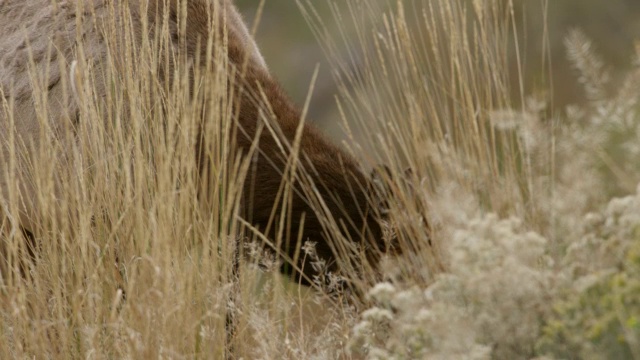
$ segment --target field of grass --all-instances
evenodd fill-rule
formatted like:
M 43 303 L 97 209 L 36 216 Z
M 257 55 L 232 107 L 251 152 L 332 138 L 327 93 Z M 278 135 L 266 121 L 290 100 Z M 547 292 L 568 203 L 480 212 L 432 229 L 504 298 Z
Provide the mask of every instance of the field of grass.
M 35 264 L 27 265 L 23 234 L 17 230 L 11 199 L 2 199 L 0 237 L 12 269 L 2 277 L 0 300 L 0 359 L 54 358 L 141 359 L 223 358 L 229 349 L 240 359 L 640 359 L 640 49 L 629 48 L 630 64 L 620 66 L 598 52 L 589 31 L 574 30 L 548 36 L 541 46 L 540 68 L 529 71 L 519 7 L 510 1 L 391 1 L 329 0 L 300 2 L 299 15 L 320 45 L 338 94 L 328 103 L 346 145 L 368 169 L 382 162 L 392 170 L 384 181 L 393 188 L 386 236 L 395 239 L 402 253 L 385 258 L 379 268 L 384 280 L 362 281 L 348 273 L 361 296 L 300 286 L 278 274 L 282 260 L 260 246 L 260 239 L 239 216 L 240 186 L 250 162 L 231 157 L 228 120 L 233 116 L 226 90 L 228 75 L 215 66 L 202 71 L 201 97 L 189 97 L 189 66 L 178 62 L 171 87 L 159 83 L 151 65 L 158 55 L 150 44 L 123 50 L 101 76 L 109 89 L 106 100 L 93 98 L 96 75 L 79 59 L 76 89 L 83 119 L 63 173 L 52 168 L 56 152 L 42 151 L 33 159 L 40 224 L 35 234 L 38 247 Z M 557 81 L 544 53 L 554 47 L 558 36 L 581 95 L 570 107 L 542 87 Z M 197 174 L 192 144 L 203 130 L 212 167 L 206 185 Z M 54 176 L 65 175 L 62 199 L 49 196 Z M 233 277 L 235 247 L 243 250 L 239 279 Z M 49 150 L 64 146 L 54 136 L 42 136 Z M 235 336 L 228 340 L 228 314 L 235 314 Z M 224 61 L 224 47 L 217 46 L 209 60 Z M 304 256 L 319 264 L 312 247 L 304 247 Z M 47 122 L 46 103 L 38 105 L 39 118 Z M 204 130 L 197 121 L 204 112 L 210 120 Z M 10 101 L 1 98 L 4 112 L 11 113 Z M 46 87 L 36 91 L 35 98 L 45 99 Z

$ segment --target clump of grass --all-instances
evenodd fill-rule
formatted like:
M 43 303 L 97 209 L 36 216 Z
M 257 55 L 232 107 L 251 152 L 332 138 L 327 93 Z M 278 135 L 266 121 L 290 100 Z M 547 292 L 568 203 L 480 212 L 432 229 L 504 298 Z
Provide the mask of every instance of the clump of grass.
M 534 211 L 522 204 L 530 200 L 533 189 L 529 179 L 533 168 L 530 157 L 524 148 L 523 139 L 513 132 L 498 130 L 492 122 L 495 112 L 508 106 L 510 102 L 506 73 L 508 55 L 511 8 L 499 2 L 433 2 L 423 4 L 386 1 L 372 2 L 348 1 L 345 6 L 330 2 L 343 35 L 354 31 L 358 37 L 358 48 L 349 49 L 337 39 L 328 36 L 322 19 L 316 18 L 310 4 L 305 13 L 333 64 L 336 78 L 341 90 L 338 105 L 345 120 L 345 131 L 354 152 L 361 154 L 369 163 L 382 162 L 392 169 L 386 181 L 392 184 L 405 184 L 395 189 L 390 221 L 398 227 L 399 248 L 409 255 L 400 266 L 409 278 L 419 269 L 425 286 L 445 267 L 440 251 L 442 243 L 436 239 L 441 228 L 442 215 L 432 209 L 433 198 L 453 188 L 455 192 L 469 194 L 485 208 L 499 213 L 527 217 L 534 216 Z M 430 234 L 421 220 L 426 216 L 435 234 Z M 365 146 L 359 146 L 357 139 L 364 139 Z M 369 19 L 381 19 L 372 23 Z
M 222 67 L 201 69 L 208 80 L 193 97 L 207 97 L 209 104 L 191 99 L 188 81 L 191 71 L 179 61 L 171 83 L 159 83 L 159 57 L 169 44 L 169 31 L 159 31 L 157 36 L 134 43 L 133 27 L 123 7 L 114 6 L 102 13 L 101 23 L 84 11 L 79 1 L 76 17 L 100 29 L 106 44 L 96 56 L 94 44 L 79 41 L 75 66 L 61 62 L 64 97 L 76 100 L 78 122 L 61 129 L 50 129 L 48 107 L 54 107 L 58 94 L 48 94 L 46 87 L 34 87 L 34 97 L 43 101 L 37 108 L 42 142 L 37 153 L 33 153 L 29 162 L 36 199 L 38 227 L 32 229 L 37 247 L 33 261 L 25 256 L 14 265 L 29 264 L 28 276 L 2 276 L 10 280 L 3 289 L 3 332 L 0 356 L 4 358 L 42 357 L 70 358 L 91 356 L 149 358 L 206 353 L 223 355 L 225 346 L 225 314 L 232 289 L 231 258 L 240 233 L 236 219 L 239 190 L 235 179 L 243 179 L 243 164 L 230 157 L 228 149 L 230 110 L 227 106 L 227 76 Z M 205 107 L 211 112 L 212 124 L 207 127 L 206 137 L 211 143 L 209 156 L 213 165 L 207 181 L 207 192 L 202 192 L 194 151 L 201 112 Z M 24 243 L 15 223 L 8 223 L 5 244 Z M 45 83 L 50 75 L 32 63 L 31 75 L 35 84 Z M 216 49 L 209 56 L 224 66 L 223 49 Z M 204 337 L 202 329 L 212 329 Z M 28 150 L 18 147 L 17 154 Z
M 339 42 L 325 36 L 320 20 L 315 28 L 330 56 L 336 57 L 336 77 L 344 93 L 339 104 L 347 119 L 346 130 L 349 135 L 368 137 L 379 157 L 393 166 L 397 177 L 407 165 L 413 169 L 411 186 L 401 188 L 392 213 L 405 256 L 386 271 L 392 283 L 379 283 L 368 292 L 372 303 L 354 327 L 351 350 L 368 358 L 525 358 L 597 353 L 603 356 L 637 357 L 637 335 L 634 315 L 636 291 L 634 254 L 636 226 L 626 220 L 624 226 L 606 214 L 607 236 L 590 226 L 595 215 L 610 212 L 602 209 L 621 203 L 610 196 L 632 192 L 639 180 L 633 157 L 638 125 L 636 81 L 634 68 L 615 92 L 605 64 L 598 57 L 588 39 L 577 30 L 567 35 L 567 53 L 588 96 L 586 105 L 570 107 L 564 115 L 549 115 L 548 100 L 521 95 L 521 109 L 512 109 L 506 82 L 508 49 L 517 47 L 518 36 L 510 36 L 514 4 L 510 2 L 460 2 L 432 2 L 424 9 L 402 2 L 381 2 L 388 7 L 378 27 L 358 25 L 359 14 L 380 11 L 377 3 L 350 2 L 348 8 L 358 29 L 360 49 L 340 58 Z M 574 250 L 587 239 L 604 239 L 594 242 L 588 257 L 576 258 Z M 429 238 L 419 226 L 420 212 L 426 210 L 434 230 Z M 582 279 L 592 285 L 576 290 L 574 284 Z M 336 17 L 345 16 L 334 6 Z

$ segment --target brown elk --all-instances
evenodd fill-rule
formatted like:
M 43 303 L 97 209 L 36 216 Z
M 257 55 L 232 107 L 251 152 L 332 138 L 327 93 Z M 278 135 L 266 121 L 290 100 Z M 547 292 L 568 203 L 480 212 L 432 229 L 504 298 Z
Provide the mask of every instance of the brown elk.
M 144 22 L 151 29 L 161 29 L 156 24 L 167 22 L 175 52 L 185 55 L 189 60 L 206 59 L 206 46 L 215 26 L 225 35 L 228 67 L 230 72 L 230 99 L 239 110 L 235 120 L 235 152 L 248 155 L 253 144 L 257 144 L 251 170 L 244 181 L 242 207 L 246 221 L 265 233 L 266 238 L 273 239 L 276 235 L 273 227 L 268 227 L 274 208 L 283 206 L 277 196 L 283 180 L 291 148 L 283 153 L 282 143 L 299 143 L 299 164 L 316 184 L 316 192 L 330 215 L 341 228 L 344 239 L 360 245 L 369 261 L 375 262 L 388 245 L 383 244 L 381 222 L 384 211 L 380 211 L 372 179 L 364 173 L 354 157 L 330 141 L 312 124 L 303 123 L 301 112 L 289 99 L 276 80 L 272 77 L 256 44 L 231 0 L 95 0 L 5 0 L 0 2 L 0 99 L 4 105 L 0 117 L 0 205 L 16 201 L 19 215 L 15 217 L 23 229 L 34 231 L 39 220 L 34 208 L 36 188 L 27 164 L 39 152 L 42 121 L 38 119 L 34 103 L 34 86 L 29 77 L 30 71 L 46 74 L 48 126 L 52 129 L 62 129 L 78 112 L 79 103 L 64 91 L 62 84 L 67 72 L 72 74 L 79 41 L 83 43 L 85 56 L 93 64 L 92 72 L 97 73 L 101 66 L 105 66 L 108 46 L 98 24 L 113 13 L 108 10 L 115 5 L 128 6 L 127 14 L 135 31 L 136 41 L 141 41 Z M 291 201 L 291 238 L 315 241 L 318 256 L 329 261 L 329 269 L 336 270 L 335 251 L 328 239 L 322 215 L 309 204 L 308 193 L 296 188 Z M 301 282 L 308 282 L 318 271 L 308 264 L 300 263 L 287 267 Z M 278 132 L 260 131 L 262 109 L 271 109 L 279 128 Z M 287 244 L 280 250 L 292 259 L 300 244 Z M 94 85 L 94 93 L 105 95 L 109 88 L 98 79 Z M 172 70 L 172 58 L 163 58 L 165 69 Z M 18 196 L 11 196 L 10 184 L 18 184 Z M 60 132 L 61 144 L 71 140 L 68 133 Z M 195 149 L 195 157 L 202 157 L 202 150 Z M 10 164 L 9 158 L 12 151 L 16 160 Z M 59 149 L 62 158 L 66 148 L 62 145 Z M 179 21 L 180 16 L 187 20 L 184 26 Z M 80 12 L 84 17 L 80 22 L 76 19 Z M 9 146 L 10 142 L 23 146 Z M 160 81 L 171 81 L 160 76 Z

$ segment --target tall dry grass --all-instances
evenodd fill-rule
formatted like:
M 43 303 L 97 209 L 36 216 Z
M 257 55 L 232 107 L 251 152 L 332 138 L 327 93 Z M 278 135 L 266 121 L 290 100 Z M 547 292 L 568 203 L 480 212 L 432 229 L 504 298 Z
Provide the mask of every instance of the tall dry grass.
M 76 63 L 66 70 L 62 79 L 67 97 L 74 97 L 80 106 L 77 127 L 51 129 L 48 122 L 46 81 L 48 74 L 31 73 L 41 130 L 39 151 L 29 160 L 36 186 L 39 226 L 33 230 L 37 249 L 26 276 L 16 275 L 28 259 L 13 262 L 13 276 L 4 276 L 0 357 L 5 358 L 72 358 L 89 356 L 119 358 L 151 358 L 195 354 L 223 355 L 225 346 L 225 313 L 231 287 L 231 259 L 239 238 L 237 216 L 239 184 L 247 163 L 231 157 L 228 141 L 229 119 L 233 110 L 226 99 L 228 76 L 218 66 L 197 67 L 196 77 L 206 80 L 192 99 L 189 95 L 189 71 L 186 59 L 178 59 L 171 83 L 162 84 L 158 79 L 160 57 L 169 51 L 169 31 L 159 31 L 157 37 L 136 42 L 127 8 L 113 4 L 102 29 L 108 42 L 104 64 L 92 64 L 84 44 L 79 40 Z M 208 178 L 199 178 L 193 150 L 200 124 L 200 114 L 206 108 L 210 122 L 206 124 L 207 154 L 213 165 Z M 12 258 L 19 256 L 18 245 L 24 242 L 15 222 L 6 222 L 4 243 L 9 245 Z M 211 46 L 208 64 L 226 64 L 224 49 Z M 83 21 L 91 22 L 91 12 L 84 13 L 80 5 L 76 16 Z M 12 154 L 19 154 L 25 150 L 16 140 Z M 11 100 L 5 102 L 12 122 Z M 105 97 L 101 97 L 100 87 L 106 88 Z
M 569 109 L 567 118 L 547 117 L 544 99 L 521 98 L 522 109 L 511 109 L 507 62 L 510 52 L 518 49 L 512 1 L 329 1 L 335 19 L 317 18 L 311 2 L 300 1 L 301 9 L 329 56 L 341 93 L 336 98 L 350 149 L 367 164 L 382 162 L 391 169 L 385 180 L 393 194 L 387 236 L 397 237 L 403 254 L 385 260 L 382 269 L 387 281 L 377 284 L 356 282 L 360 292 L 367 293 L 369 302 L 357 307 L 325 297 L 320 291 L 300 287 L 276 274 L 282 259 L 262 249 L 258 237 L 239 217 L 240 186 L 249 162 L 232 156 L 229 132 L 234 110 L 227 95 L 224 40 L 213 47 L 194 76 L 201 81 L 194 96 L 189 96 L 189 63 L 180 60 L 167 83 L 157 81 L 158 60 L 169 43 L 167 30 L 135 44 L 128 19 L 114 6 L 107 22 L 108 62 L 101 70 L 84 59 L 81 46 L 75 68 L 66 70 L 64 90 L 81 105 L 79 126 L 55 135 L 48 125 L 46 74 L 31 73 L 44 147 L 31 159 L 38 198 L 35 262 L 27 262 L 24 236 L 18 229 L 15 199 L 3 199 L 2 240 L 13 268 L 3 277 L 0 313 L 0 358 L 221 358 L 230 344 L 236 357 L 273 359 L 396 358 L 557 358 L 639 357 L 638 297 L 640 201 L 634 190 L 640 174 L 633 163 L 638 133 L 637 68 L 615 94 L 602 90 L 604 68 L 580 32 L 567 37 L 567 51 L 590 95 L 588 107 Z M 199 177 L 192 147 L 203 128 L 211 166 L 205 177 Z M 235 313 L 236 335 L 232 345 L 226 341 L 228 312 Z M 244 253 L 238 281 L 232 277 L 236 249 Z M 343 37 L 328 37 L 327 22 L 337 23 Z M 56 178 L 63 178 L 60 197 L 52 196 Z M 15 142 L 10 153 L 19 156 L 27 145 Z M 95 96 L 97 83 L 108 89 L 104 98 Z M 3 108 L 11 118 L 11 98 L 3 98 Z M 313 261 L 313 248 L 303 253 Z M 612 201 L 612 194 L 627 196 Z
M 622 83 L 615 83 L 589 40 L 578 29 L 566 34 L 566 53 L 588 98 L 587 105 L 568 107 L 566 116 L 548 106 L 552 100 L 524 94 L 524 59 L 520 59 L 520 29 L 515 17 L 519 3 L 510 1 L 406 2 L 350 2 L 342 7 L 333 1 L 333 13 L 344 35 L 355 29 L 357 50 L 350 50 L 343 40 L 329 36 L 323 21 L 311 9 L 304 12 L 331 60 L 342 92 L 337 103 L 344 117 L 346 133 L 354 139 L 362 135 L 371 146 L 353 149 L 393 166 L 392 177 L 400 176 L 405 165 L 412 169 L 409 187 L 400 190 L 391 215 L 406 253 L 386 270 L 390 281 L 378 284 L 369 290 L 370 305 L 353 329 L 350 351 L 368 358 L 638 358 L 638 283 L 635 277 L 639 269 L 637 250 L 639 246 L 636 185 L 639 179 L 634 156 L 638 133 L 637 63 Z M 420 228 L 420 213 L 425 210 L 434 229 L 431 238 Z M 514 56 L 519 81 L 508 80 L 508 65 Z M 371 23 L 368 14 L 381 14 L 380 21 Z M 511 83 L 520 84 L 518 89 L 508 89 Z
M 443 216 L 432 209 L 432 198 L 444 192 L 472 195 L 487 210 L 530 218 L 535 217 L 535 209 L 525 206 L 534 190 L 530 180 L 533 169 L 522 138 L 513 132 L 500 130 L 495 124 L 496 113 L 511 104 L 507 66 L 512 45 L 513 3 L 500 1 L 481 2 L 406 2 L 376 1 L 370 2 L 331 2 L 334 16 L 343 36 L 339 38 L 330 37 L 323 19 L 317 17 L 309 1 L 304 12 L 330 60 L 341 91 L 338 101 L 346 133 L 354 151 L 370 162 L 381 162 L 394 168 L 388 182 L 397 183 L 406 169 L 410 169 L 407 186 L 399 191 L 391 215 L 394 223 L 401 224 L 400 236 L 408 254 L 419 254 L 415 264 L 405 262 L 407 274 L 413 274 L 416 268 L 425 270 L 426 285 L 442 267 L 437 241 L 430 241 L 420 223 L 420 214 L 427 212 L 437 232 Z M 355 47 L 346 35 L 355 32 L 357 41 Z

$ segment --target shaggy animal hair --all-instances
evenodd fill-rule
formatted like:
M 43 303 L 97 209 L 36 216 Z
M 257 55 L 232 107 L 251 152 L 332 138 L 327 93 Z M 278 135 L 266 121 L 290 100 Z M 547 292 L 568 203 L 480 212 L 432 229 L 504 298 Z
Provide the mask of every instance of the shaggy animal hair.
M 0 114 L 0 196 L 5 204 L 10 200 L 10 183 L 19 183 L 19 223 L 26 230 L 37 231 L 39 221 L 35 207 L 36 188 L 28 165 L 41 150 L 41 122 L 35 105 L 36 86 L 29 73 L 48 74 L 44 85 L 48 90 L 46 125 L 58 136 L 60 164 L 71 150 L 74 134 L 63 131 L 78 122 L 79 104 L 62 86 L 64 77 L 74 74 L 79 41 L 85 46 L 83 55 L 92 65 L 92 71 L 95 75 L 93 92 L 105 96 L 108 88 L 99 76 L 101 67 L 106 67 L 109 44 L 99 26 L 112 13 L 108 10 L 115 5 L 129 4 L 126 12 L 134 28 L 135 41 L 141 41 L 144 19 L 151 29 L 168 18 L 170 37 L 176 51 L 186 55 L 190 59 L 206 59 L 206 45 L 212 33 L 211 26 L 226 26 L 229 71 L 237 78 L 230 92 L 232 101 L 239 109 L 236 121 L 235 152 L 247 154 L 258 135 L 258 147 L 252 169 L 244 184 L 243 208 L 245 219 L 273 239 L 276 234 L 268 225 L 274 207 L 280 206 L 277 194 L 282 183 L 287 159 L 279 145 L 281 140 L 293 143 L 301 118 L 301 111 L 291 102 L 278 83 L 270 74 L 264 60 L 233 3 L 229 0 L 130 0 L 126 2 L 111 0 L 5 0 L 0 2 L 0 89 L 4 106 Z M 300 163 L 319 185 L 318 191 L 328 210 L 342 226 L 345 237 L 360 243 L 373 251 L 367 257 L 375 260 L 375 253 L 384 247 L 378 214 L 370 205 L 372 182 L 353 157 L 330 141 L 311 124 L 304 123 L 300 142 Z M 293 240 L 302 232 L 302 239 L 316 242 L 318 257 L 328 260 L 335 269 L 335 255 L 320 216 L 310 206 L 302 191 L 295 191 L 292 203 L 292 225 L 288 230 Z M 279 135 L 266 131 L 258 133 L 262 109 L 272 109 L 280 129 Z M 17 145 L 16 163 L 10 165 L 10 141 Z M 171 74 L 174 65 L 171 58 L 162 59 L 166 74 Z M 310 278 L 316 273 L 310 265 L 300 263 L 303 273 Z M 283 251 L 293 258 L 293 252 L 300 247 L 289 244 Z M 186 14 L 186 27 L 180 31 L 179 14 Z M 211 14 L 218 14 L 219 18 L 211 20 Z M 195 150 L 195 156 L 201 157 L 201 151 Z M 304 216 L 304 225 L 299 221 Z

